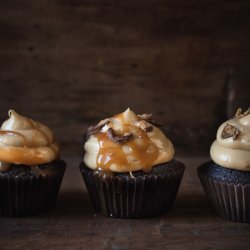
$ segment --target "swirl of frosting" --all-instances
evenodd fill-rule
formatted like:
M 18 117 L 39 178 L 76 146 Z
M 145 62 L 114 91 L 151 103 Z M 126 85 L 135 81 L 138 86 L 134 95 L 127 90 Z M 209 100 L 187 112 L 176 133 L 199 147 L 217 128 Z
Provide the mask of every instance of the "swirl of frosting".
M 170 140 L 165 136 L 161 130 L 152 124 L 150 118 L 153 115 L 137 115 L 128 108 L 126 111 L 111 118 L 106 119 L 102 121 L 96 126 L 88 130 L 90 135 L 84 147 L 85 151 L 84 162 L 88 168 L 106 170 L 116 172 L 130 172 L 141 170 L 148 171 L 155 165 L 173 160 L 174 152 L 174 147 Z
M 59 148 L 58 144 L 55 140 L 52 131 L 46 126 L 40 123 L 27 118 L 20 115 L 13 110 L 8 111 L 9 119 L 4 122 L 1 127 L 0 134 L 0 163 L 3 165 L 7 163 L 22 164 L 28 165 L 30 166 L 34 165 L 47 163 L 52 161 L 58 158 L 59 152 Z
M 240 108 L 236 114 L 234 118 L 227 121 L 222 124 L 219 128 L 217 132 L 217 138 L 213 143 L 210 149 L 210 154 L 213 161 L 222 166 L 228 168 L 245 171 L 250 171 L 250 110 L 248 110 L 242 114 Z

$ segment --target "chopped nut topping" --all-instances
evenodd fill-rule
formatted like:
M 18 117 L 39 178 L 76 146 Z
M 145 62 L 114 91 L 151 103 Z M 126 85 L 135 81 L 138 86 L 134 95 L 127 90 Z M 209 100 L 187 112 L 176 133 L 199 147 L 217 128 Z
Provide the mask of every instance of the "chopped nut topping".
M 235 117 L 237 118 L 241 118 L 248 115 L 249 113 L 250 115 L 250 107 L 243 113 L 242 114 L 242 110 L 240 107 L 236 112 Z
M 98 124 L 94 126 L 90 126 L 87 131 L 87 136 L 89 137 L 91 135 L 98 133 L 102 128 L 103 127 L 111 121 L 110 118 L 106 118 L 108 119 L 101 120 Z
M 233 137 L 233 140 L 237 140 L 236 139 L 240 133 L 240 131 L 236 128 L 233 126 L 229 124 L 227 124 L 224 128 L 221 135 L 221 138 L 224 139 L 228 138 Z
M 109 138 L 110 139 L 115 142 L 115 143 L 120 144 L 124 143 L 130 140 L 131 138 L 132 140 L 132 134 L 130 133 L 125 133 L 121 135 L 119 135 L 115 134 L 115 131 L 111 128 L 110 127 L 107 131 L 107 134 Z
M 153 126 L 144 120 L 143 120 L 138 123 L 138 124 L 141 129 L 146 132 L 151 132 L 153 130 Z
M 143 115 L 138 115 L 138 117 L 147 122 L 151 123 L 151 124 L 156 126 L 158 127 L 162 126 L 162 124 L 160 120 L 155 116 L 152 114 L 141 114 Z

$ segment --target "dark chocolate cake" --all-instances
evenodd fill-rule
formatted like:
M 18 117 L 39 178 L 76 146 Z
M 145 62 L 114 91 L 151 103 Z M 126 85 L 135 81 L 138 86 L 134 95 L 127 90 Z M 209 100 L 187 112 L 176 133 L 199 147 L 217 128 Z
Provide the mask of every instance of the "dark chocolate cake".
M 185 167 L 181 162 L 174 160 L 167 163 L 154 166 L 150 172 L 146 173 L 142 171 L 133 172 L 133 174 L 125 173 L 120 173 L 106 172 L 95 170 L 91 170 L 82 163 L 79 166 L 95 211 L 109 217 L 126 218 L 142 218 L 155 216 L 168 211 L 172 206 L 179 188 L 179 187 Z
M 243 171 L 231 169 L 220 166 L 212 161 L 209 161 L 198 168 L 198 172 L 199 176 L 201 176 L 205 175 L 209 178 L 212 178 L 218 181 L 224 182 L 227 183 L 232 183 L 236 185 L 238 184 L 245 185 L 250 185 L 250 172 Z
M 65 162 L 61 160 L 57 160 L 50 163 L 30 167 L 30 166 L 11 164 L 8 171 L 0 172 L 0 215 L 4 217 L 21 217 L 39 213 L 53 206 L 55 202 L 65 170 L 66 166 Z
M 250 172 L 231 169 L 223 167 L 218 165 L 212 161 L 210 161 L 200 166 L 197 171 L 204 189 L 206 195 L 211 204 L 214 211 L 217 215 L 226 219 L 238 222 L 250 223 Z

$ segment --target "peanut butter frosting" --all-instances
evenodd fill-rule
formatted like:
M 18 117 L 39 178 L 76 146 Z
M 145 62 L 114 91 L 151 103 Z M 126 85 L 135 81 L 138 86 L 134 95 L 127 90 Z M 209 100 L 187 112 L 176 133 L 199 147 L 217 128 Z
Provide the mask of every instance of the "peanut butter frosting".
M 59 147 L 57 142 L 56 142 L 52 132 L 48 127 L 40 123 L 20 115 L 13 110 L 8 111 L 9 117 L 2 125 L 0 131 L 0 167 L 6 168 L 7 165 L 11 163 L 18 164 L 23 164 L 33 166 L 38 164 L 42 164 L 50 162 L 58 158 L 59 154 Z
M 222 124 L 219 128 L 217 132 L 217 136 L 211 147 L 210 152 L 211 157 L 214 162 L 224 167 L 232 169 L 246 171 L 250 171 L 250 109 L 243 113 L 239 108 L 234 118 L 227 121 Z
M 126 111 L 111 118 L 103 120 L 95 126 L 89 128 L 89 137 L 84 146 L 85 150 L 84 162 L 86 166 L 92 169 L 98 169 L 116 172 L 131 172 L 141 170 L 146 171 L 150 171 L 151 167 L 155 165 L 167 162 L 173 159 L 174 155 L 174 148 L 171 142 L 156 125 L 158 123 L 151 114 L 137 115 L 128 108 Z

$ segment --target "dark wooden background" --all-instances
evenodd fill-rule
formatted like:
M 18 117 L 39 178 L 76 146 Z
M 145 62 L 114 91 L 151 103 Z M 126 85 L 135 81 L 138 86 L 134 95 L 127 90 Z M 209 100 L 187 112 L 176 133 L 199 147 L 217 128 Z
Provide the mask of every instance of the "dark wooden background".
M 189 154 L 208 152 L 209 147 L 215 136 L 216 128 L 227 116 L 231 116 L 239 105 L 246 109 L 249 105 L 250 51 L 250 2 L 246 0 L 203 0 L 186 1 L 150 0 L 122 1 L 46 0 L 35 1 L 28 0 L 2 0 L 0 4 L 0 83 L 1 87 L 0 110 L 0 121 L 6 119 L 8 109 L 13 108 L 23 114 L 48 124 L 53 128 L 65 155 L 80 155 L 80 137 L 89 125 L 103 118 L 122 111 L 129 106 L 138 113 L 151 112 L 158 114 L 164 122 L 164 129 L 174 142 L 178 152 Z
M 67 162 L 68 166 L 56 207 L 44 214 L 26 218 L 14 219 L 0 218 L 0 249 L 163 249 L 167 246 L 171 249 L 249 249 L 250 241 L 250 229 L 248 224 L 233 223 L 219 218 L 214 215 L 205 196 L 196 174 L 196 167 L 209 158 L 209 146 L 214 139 L 218 125 L 233 114 L 237 107 L 247 108 L 250 104 L 250 0 L 137 0 L 129 1 L 109 0 L 0 0 L 0 121 L 6 120 L 8 109 L 12 108 L 24 115 L 48 124 L 54 131 L 62 146 L 63 157 Z M 128 106 L 138 113 L 152 112 L 160 116 L 165 124 L 163 128 L 174 143 L 177 150 L 177 159 L 181 154 L 186 158 L 181 158 L 187 167 L 174 208 L 169 214 L 146 220 L 117 220 L 94 215 L 78 167 L 82 152 L 81 138 L 88 126 L 106 117 L 124 111 Z

